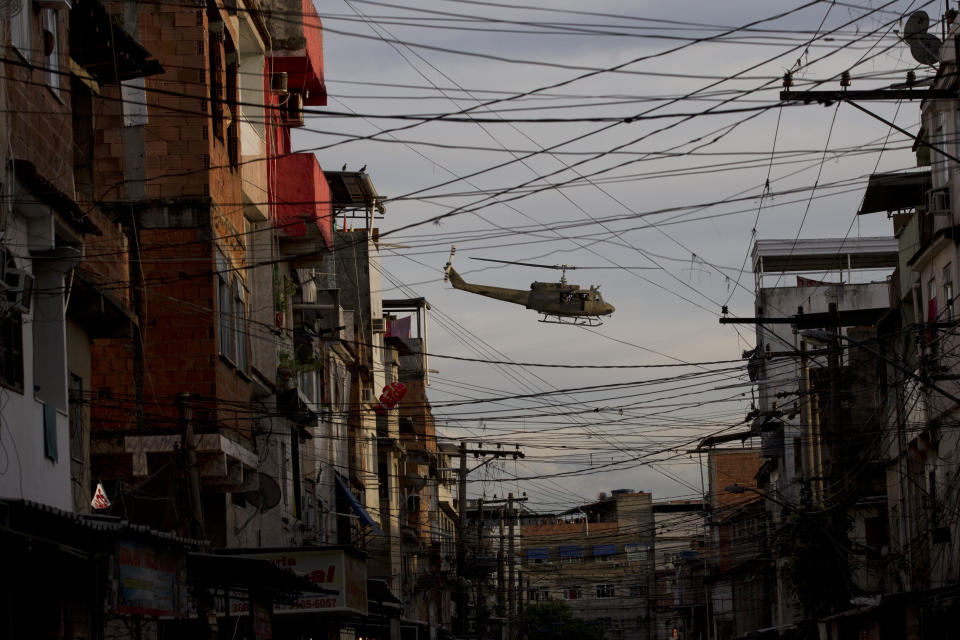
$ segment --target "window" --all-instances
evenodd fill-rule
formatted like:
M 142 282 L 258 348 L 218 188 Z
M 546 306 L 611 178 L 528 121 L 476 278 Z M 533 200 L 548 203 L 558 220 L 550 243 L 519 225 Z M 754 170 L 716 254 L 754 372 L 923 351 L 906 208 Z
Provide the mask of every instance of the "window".
M 223 46 L 225 25 L 220 19 L 219 12 L 215 4 L 210 2 L 207 10 L 209 30 L 208 37 L 208 52 L 210 99 L 213 133 L 217 139 L 223 140 L 224 136 L 223 126 L 224 118 L 224 91 L 222 74 L 223 70 Z
M 946 320 L 951 321 L 954 319 L 954 296 L 952 280 L 952 264 L 948 264 L 943 271 L 943 302 Z
M 85 460 L 84 451 L 85 422 L 83 392 L 83 378 L 70 371 L 69 376 L 69 404 L 68 409 L 70 437 L 70 450 L 71 460 L 77 463 L 83 464 Z
M 231 170 L 235 172 L 239 170 L 240 162 L 240 143 L 239 130 L 240 126 L 238 100 L 238 91 L 237 80 L 240 66 L 234 62 L 226 66 L 226 107 L 230 118 L 226 133 L 227 137 L 228 155 Z
M 406 501 L 408 513 L 415 513 L 421 511 L 421 497 L 417 494 L 409 494 Z
M 11 26 L 11 44 L 25 60 L 30 61 L 31 35 L 32 4 L 31 0 L 18 0 L 19 7 L 14 5 L 13 10 L 17 12 L 10 18 Z
M 527 589 L 528 597 L 528 601 L 533 602 L 550 600 L 548 587 L 535 587 Z
M 935 168 L 934 175 L 935 179 L 934 188 L 944 187 L 948 183 L 949 173 L 949 162 L 946 156 L 938 152 L 935 157 Z M 933 145 L 937 149 L 947 149 L 946 121 L 946 114 L 940 111 L 935 114 L 934 139 Z
M 936 322 L 938 317 L 937 292 L 936 282 L 934 278 L 931 278 L 928 282 L 928 297 L 927 322 Z
M 581 563 L 583 554 L 582 547 L 581 545 L 562 545 L 558 547 L 561 564 L 568 564 Z
M 233 274 L 225 257 L 221 252 L 217 251 L 216 256 L 218 315 L 218 344 L 220 354 L 237 366 L 238 371 L 246 372 L 248 364 L 246 305 L 246 294 L 242 280 Z
M 0 365 L 0 384 L 22 393 L 24 384 L 23 345 L 23 329 L 21 313 L 15 312 L 9 312 L 0 316 Z
M 960 158 L 960 109 L 954 110 L 954 134 L 953 139 L 954 143 L 953 148 L 953 155 Z
M 580 585 L 568 585 L 563 587 L 564 599 L 573 600 L 582 598 L 582 594 Z
M 604 584 L 600 584 L 596 586 L 596 598 L 610 598 L 615 597 L 615 589 L 613 583 L 606 583 Z
M 46 8 L 42 10 L 43 44 L 43 51 L 44 57 L 43 61 L 45 81 L 55 95 L 59 98 L 61 97 L 60 86 L 59 43 L 58 45 L 59 35 L 58 13 L 56 9 Z
M 22 311 L 15 306 L 17 296 L 7 289 L 4 295 L 0 296 L 0 342 L 0 384 L 6 387 L 22 393 L 24 387 L 23 332 Z M 2 269 L 5 273 L 12 273 L 17 267 L 15 259 L 5 247 L 0 247 L 0 258 Z M 24 296 L 30 295 L 25 291 Z M 8 287 L 5 281 L 4 288 Z
M 246 372 L 247 368 L 247 327 L 246 316 L 245 293 L 242 281 L 238 277 L 234 277 L 233 284 L 233 309 L 234 319 L 233 328 L 237 368 L 242 372 Z
M 545 547 L 533 547 L 527 549 L 527 560 L 528 564 L 543 564 L 549 562 L 549 549 Z
M 610 562 L 613 558 L 616 552 L 616 545 L 612 544 L 604 544 L 600 545 L 594 545 L 593 550 L 593 554 L 595 562 Z
M 647 560 L 648 544 L 626 544 L 625 547 L 626 557 L 628 562 L 638 562 Z
M 280 483 L 282 491 L 282 499 L 284 506 L 288 505 L 288 488 L 287 484 L 288 480 L 287 465 L 287 447 L 285 442 L 280 442 Z
M 641 598 L 646 597 L 648 592 L 646 585 L 636 583 L 629 585 L 629 593 L 630 597 L 635 598 Z
M 313 371 L 306 371 L 299 374 L 298 387 L 306 400 L 311 403 L 316 403 L 315 382 L 314 384 L 315 374 Z
M 216 258 L 218 300 L 219 352 L 233 363 L 236 356 L 235 349 L 236 345 L 233 330 L 233 294 L 230 284 L 230 276 L 226 259 L 223 254 L 217 251 Z

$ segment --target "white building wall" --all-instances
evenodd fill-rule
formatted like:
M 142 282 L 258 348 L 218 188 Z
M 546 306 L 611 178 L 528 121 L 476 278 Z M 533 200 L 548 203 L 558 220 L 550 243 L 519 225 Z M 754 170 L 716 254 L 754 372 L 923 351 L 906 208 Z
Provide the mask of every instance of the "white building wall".
M 70 486 L 69 430 L 66 391 L 66 335 L 63 308 L 63 277 L 49 273 L 41 274 L 44 289 L 37 287 L 30 312 L 23 317 L 23 392 L 0 386 L 0 497 L 21 498 L 46 504 L 70 511 L 72 507 Z M 15 258 L 18 267 L 34 273 L 33 265 L 26 248 L 30 242 L 28 221 L 14 214 L 8 221 L 3 241 Z M 45 455 L 44 430 L 44 399 L 55 407 L 57 460 Z M 40 352 L 35 349 L 35 337 L 43 340 Z

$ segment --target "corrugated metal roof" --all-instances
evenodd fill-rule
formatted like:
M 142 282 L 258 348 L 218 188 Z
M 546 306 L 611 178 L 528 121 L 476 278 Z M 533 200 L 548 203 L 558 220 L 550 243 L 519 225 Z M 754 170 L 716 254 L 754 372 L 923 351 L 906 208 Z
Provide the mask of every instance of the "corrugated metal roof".
M 63 520 L 65 524 L 72 525 L 93 531 L 108 532 L 121 534 L 129 533 L 144 537 L 149 537 L 185 546 L 204 547 L 210 546 L 208 541 L 184 537 L 171 532 L 158 531 L 148 526 L 136 524 L 114 516 L 86 515 L 64 510 L 53 506 L 28 500 L 16 499 L 0 499 L 0 504 L 7 504 L 11 509 L 20 509 L 27 515 L 31 512 L 38 514 L 50 516 Z
M 754 274 L 856 269 L 893 268 L 898 265 L 898 244 L 895 237 L 882 237 L 805 239 L 782 239 L 756 240 L 753 250 L 753 262 Z

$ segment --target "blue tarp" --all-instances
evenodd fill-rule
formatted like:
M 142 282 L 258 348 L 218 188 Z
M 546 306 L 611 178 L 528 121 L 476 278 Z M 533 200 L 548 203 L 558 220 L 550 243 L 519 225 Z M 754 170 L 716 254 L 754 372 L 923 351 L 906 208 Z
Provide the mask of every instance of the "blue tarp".
M 616 551 L 616 545 L 612 544 L 603 544 L 599 545 L 593 545 L 593 553 L 594 557 L 601 556 L 610 556 L 615 555 Z
M 546 547 L 539 547 L 535 548 L 528 548 L 527 553 L 527 560 L 541 560 L 545 561 L 549 559 L 549 549 Z
M 559 548 L 559 554 L 561 558 L 582 557 L 583 554 L 582 549 L 582 545 L 560 545 Z
M 361 525 L 372 527 L 374 533 L 381 536 L 385 535 L 381 528 L 371 517 L 363 506 L 352 493 L 349 488 L 339 476 L 335 476 L 338 485 L 348 500 Z

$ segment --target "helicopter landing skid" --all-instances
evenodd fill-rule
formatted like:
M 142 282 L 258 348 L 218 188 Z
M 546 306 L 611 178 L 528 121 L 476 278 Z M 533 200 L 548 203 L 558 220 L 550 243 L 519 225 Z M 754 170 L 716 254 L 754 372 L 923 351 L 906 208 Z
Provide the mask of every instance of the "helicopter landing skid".
M 603 325 L 602 320 L 597 316 L 581 316 L 573 317 L 553 316 L 545 314 L 539 320 L 538 322 L 568 325 L 595 327 Z

